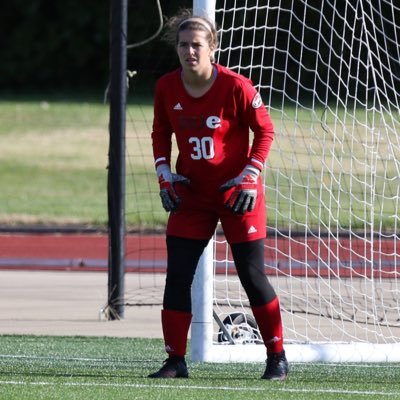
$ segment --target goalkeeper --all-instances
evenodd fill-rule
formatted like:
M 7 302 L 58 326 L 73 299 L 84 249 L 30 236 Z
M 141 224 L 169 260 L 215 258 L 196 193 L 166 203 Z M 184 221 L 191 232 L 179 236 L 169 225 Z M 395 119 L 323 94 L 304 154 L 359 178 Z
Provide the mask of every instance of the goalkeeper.
M 259 94 L 248 79 L 214 62 L 213 56 L 218 44 L 217 34 L 213 24 L 204 18 L 191 16 L 185 13 L 168 21 L 167 37 L 172 38 L 181 67 L 159 79 L 155 87 L 154 116 L 152 138 L 155 166 L 159 180 L 162 205 L 169 215 L 166 233 L 166 240 L 168 257 L 167 272 L 161 316 L 165 347 L 168 357 L 159 371 L 148 376 L 154 378 L 168 378 L 189 377 L 185 357 L 188 331 L 191 323 L 191 287 L 197 264 L 202 253 L 220 221 L 231 250 L 240 281 L 246 292 L 266 348 L 267 364 L 262 379 L 284 380 L 289 372 L 283 345 L 282 325 L 279 301 L 264 272 L 264 240 L 266 236 L 266 216 L 264 192 L 260 174 L 272 143 L 274 132 L 273 125 Z M 171 171 L 172 136 L 174 132 L 179 153 L 176 162 L 176 174 Z M 255 135 L 250 147 L 250 128 Z

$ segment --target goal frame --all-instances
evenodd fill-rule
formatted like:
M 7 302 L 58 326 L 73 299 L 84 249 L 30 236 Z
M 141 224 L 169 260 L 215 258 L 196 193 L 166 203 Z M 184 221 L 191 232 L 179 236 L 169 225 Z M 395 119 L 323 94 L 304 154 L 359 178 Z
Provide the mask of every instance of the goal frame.
M 264 362 L 266 357 L 266 351 L 264 345 L 254 344 L 213 344 L 213 331 L 215 323 L 213 315 L 213 275 L 214 271 L 213 250 L 213 240 L 211 240 L 200 260 L 192 287 L 192 297 L 193 317 L 191 331 L 191 357 L 194 362 Z M 400 343 L 382 344 L 377 344 L 361 342 L 338 343 L 334 342 L 313 342 L 311 343 L 285 343 L 285 349 L 289 362 L 335 362 L 339 363 L 348 362 L 400 362 Z M 204 15 L 213 20 L 215 15 L 215 0 L 193 0 L 193 10 L 195 14 Z

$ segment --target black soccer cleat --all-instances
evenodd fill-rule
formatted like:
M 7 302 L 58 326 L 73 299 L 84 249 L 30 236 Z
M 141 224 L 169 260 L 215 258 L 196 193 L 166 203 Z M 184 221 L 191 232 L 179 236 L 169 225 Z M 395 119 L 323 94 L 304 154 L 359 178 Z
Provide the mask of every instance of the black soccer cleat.
M 147 376 L 150 378 L 188 378 L 189 376 L 187 366 L 184 358 L 178 357 L 170 357 L 165 360 L 163 365 L 160 370 Z
M 289 371 L 289 367 L 288 362 L 285 355 L 285 351 L 278 353 L 268 353 L 267 358 L 266 364 L 267 363 L 265 371 L 261 379 L 274 380 L 285 380 L 287 376 Z

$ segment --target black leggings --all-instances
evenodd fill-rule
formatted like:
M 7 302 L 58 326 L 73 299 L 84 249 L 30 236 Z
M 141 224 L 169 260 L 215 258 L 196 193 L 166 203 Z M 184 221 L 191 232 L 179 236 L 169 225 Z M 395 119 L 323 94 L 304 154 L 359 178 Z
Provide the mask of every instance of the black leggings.
M 167 240 L 168 261 L 167 274 L 164 294 L 163 305 L 164 309 L 187 312 L 191 312 L 191 288 L 196 268 L 202 253 L 209 240 L 198 240 L 181 238 L 168 235 Z M 239 278 L 252 306 L 257 306 L 266 304 L 273 300 L 276 296 L 275 292 L 267 278 L 264 271 L 264 239 L 253 241 L 230 245 Z

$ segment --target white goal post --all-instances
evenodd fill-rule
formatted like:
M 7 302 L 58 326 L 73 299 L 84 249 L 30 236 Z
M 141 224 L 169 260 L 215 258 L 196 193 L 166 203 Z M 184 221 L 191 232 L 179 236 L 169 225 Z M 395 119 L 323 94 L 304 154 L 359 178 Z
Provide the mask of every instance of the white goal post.
M 281 301 L 286 353 L 290 362 L 400 362 L 400 27 L 400 8 L 394 0 L 323 1 L 245 0 L 194 0 L 194 12 L 215 19 L 220 35 L 220 48 L 217 54 L 217 61 L 251 78 L 261 94 L 274 122 L 276 134 L 264 175 L 268 220 L 268 236 L 265 243 L 265 269 Z M 265 347 L 256 343 L 247 299 L 240 285 L 224 236 L 218 232 L 204 253 L 193 284 L 193 319 L 191 335 L 191 348 L 193 361 L 224 362 L 265 361 Z

